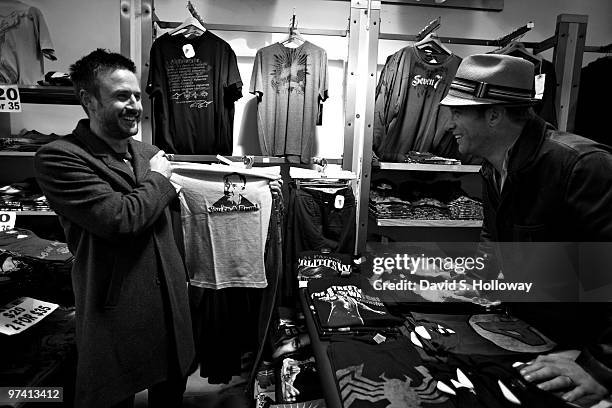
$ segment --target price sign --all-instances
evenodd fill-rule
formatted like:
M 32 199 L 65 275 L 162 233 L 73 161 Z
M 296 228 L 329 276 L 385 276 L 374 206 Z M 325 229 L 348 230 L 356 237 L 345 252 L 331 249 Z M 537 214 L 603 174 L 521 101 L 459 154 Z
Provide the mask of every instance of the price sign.
M 21 112 L 21 104 L 20 99 L 19 90 L 17 85 L 0 85 L 0 112 Z
M 13 335 L 21 332 L 39 322 L 58 308 L 57 304 L 50 303 L 27 297 L 22 297 L 4 306 L 0 306 L 0 333 L 8 335 Z
M 16 212 L 4 212 L 0 211 L 0 231 L 10 230 L 14 228 L 16 219 Z

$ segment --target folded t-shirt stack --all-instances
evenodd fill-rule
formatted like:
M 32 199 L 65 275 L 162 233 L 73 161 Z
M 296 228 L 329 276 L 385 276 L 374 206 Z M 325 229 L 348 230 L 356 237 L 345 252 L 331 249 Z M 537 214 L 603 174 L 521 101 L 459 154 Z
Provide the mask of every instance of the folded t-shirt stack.
M 43 194 L 34 178 L 29 178 L 23 181 L 0 187 L 0 210 L 5 211 L 51 211 L 46 198 Z
M 347 254 L 329 253 L 325 253 L 318 251 L 304 251 L 299 254 L 296 267 L 298 280 L 300 287 L 304 286 L 306 282 L 313 279 L 330 278 L 349 275 L 353 272 L 354 268 L 352 256 Z
M 9 151 L 31 152 L 35 152 L 43 145 L 58 139 L 60 136 L 53 134 L 43 134 L 35 130 L 31 130 L 29 131 L 24 129 L 17 135 L 7 138 L 0 138 L 0 150 Z
M 308 281 L 307 292 L 307 298 L 311 306 L 315 323 L 320 334 L 325 335 L 341 332 L 350 332 L 375 331 L 387 328 L 394 328 L 401 324 L 402 320 L 390 314 L 380 298 L 376 296 L 374 290 L 368 282 L 360 276 L 352 276 L 348 277 L 326 278 Z
M 381 180 L 376 183 L 371 190 L 369 207 L 370 211 L 376 218 L 383 219 L 397 218 L 402 219 L 427 220 L 445 220 L 449 219 L 462 220 L 483 220 L 482 202 L 468 196 L 466 192 L 461 189 L 459 182 L 447 181 L 439 181 L 432 183 L 412 182 L 404 183 L 397 188 L 391 181 Z
M 27 229 L 13 229 L 0 232 L 0 306 L 20 296 L 28 296 L 66 305 L 74 304 L 70 275 L 73 258 L 66 244 L 62 242 L 43 239 Z

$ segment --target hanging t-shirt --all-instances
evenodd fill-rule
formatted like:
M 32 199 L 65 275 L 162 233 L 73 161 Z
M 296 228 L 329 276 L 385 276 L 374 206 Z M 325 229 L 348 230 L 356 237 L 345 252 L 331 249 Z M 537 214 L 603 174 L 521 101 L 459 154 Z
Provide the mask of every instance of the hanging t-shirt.
M 279 176 L 281 168 L 252 169 L 248 170 L 222 165 L 209 165 L 192 163 L 172 162 L 173 173 L 170 180 L 182 187 L 179 196 L 181 207 L 181 218 L 185 251 L 185 261 L 191 284 L 198 287 L 213 289 L 221 289 L 231 287 L 243 287 L 262 288 L 267 286 L 264 263 L 264 251 L 271 211 L 272 198 L 268 183 Z
M 44 18 L 39 9 L 20 2 L 11 0 L 0 2 L 0 83 L 11 84 L 35 85 L 44 76 L 44 56 L 54 60 L 54 47 Z
M 609 95 L 612 90 L 612 81 L 610 77 L 610 73 L 612 68 L 612 56 L 604 56 L 590 63 L 581 70 L 580 84 L 577 103 L 574 133 L 588 138 L 600 143 L 612 146 L 612 136 L 609 132 L 605 130 L 609 125 L 608 119 L 609 119 L 611 103 L 607 98 L 601 96 Z
M 208 30 L 198 37 L 189 38 L 179 35 L 164 34 L 153 43 L 150 54 L 150 67 L 147 91 L 154 100 L 154 144 L 168 153 L 183 154 L 216 154 L 231 155 L 233 146 L 233 134 L 234 102 L 242 97 L 242 81 L 238 70 L 236 56 L 229 44 Z
M 379 157 L 383 158 L 386 153 L 406 153 L 410 151 L 428 152 L 433 150 L 443 137 L 450 114 L 439 115 L 439 102 L 447 93 L 461 60 L 457 55 L 451 55 L 439 63 L 428 63 L 413 46 L 407 46 L 389 57 L 381 74 L 376 91 L 373 149 Z
M 307 41 L 296 48 L 288 48 L 276 43 L 258 50 L 256 54 L 249 92 L 258 95 L 258 113 L 257 118 L 259 138 L 262 154 L 272 156 L 299 156 L 302 163 L 308 163 L 313 153 L 319 102 L 327 99 L 328 80 L 327 75 L 327 56 L 325 50 Z

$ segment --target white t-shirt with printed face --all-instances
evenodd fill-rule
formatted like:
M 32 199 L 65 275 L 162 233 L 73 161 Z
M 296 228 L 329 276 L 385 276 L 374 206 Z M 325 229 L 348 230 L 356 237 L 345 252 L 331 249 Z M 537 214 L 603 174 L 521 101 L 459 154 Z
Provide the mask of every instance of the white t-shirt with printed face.
M 176 162 L 172 164 L 173 173 L 171 181 L 181 186 L 180 194 L 182 227 L 184 238 L 186 264 L 192 285 L 203 288 L 218 289 L 233 287 L 243 287 L 262 288 L 267 286 L 264 263 L 264 251 L 271 211 L 272 198 L 268 183 L 270 179 L 279 178 L 281 168 L 248 169 L 226 166 Z

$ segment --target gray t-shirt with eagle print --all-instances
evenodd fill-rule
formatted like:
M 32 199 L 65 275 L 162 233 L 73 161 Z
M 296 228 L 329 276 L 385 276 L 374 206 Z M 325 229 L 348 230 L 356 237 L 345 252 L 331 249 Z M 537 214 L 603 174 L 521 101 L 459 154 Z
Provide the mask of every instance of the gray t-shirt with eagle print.
M 325 50 L 307 41 L 295 48 L 289 48 L 277 43 L 258 50 L 255 59 L 249 92 L 258 95 L 258 111 L 257 118 L 259 140 L 263 156 L 299 156 L 301 163 L 308 163 L 313 153 L 319 102 L 327 98 L 328 81 L 327 68 L 327 56 Z

